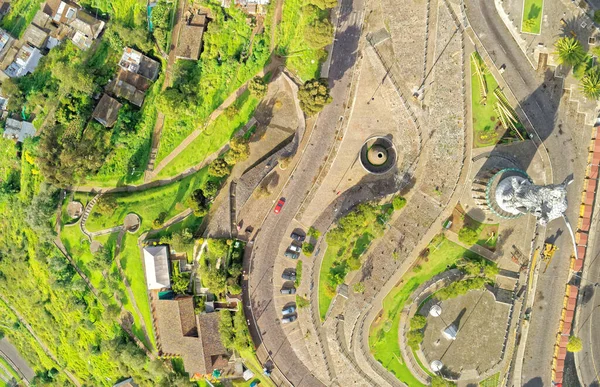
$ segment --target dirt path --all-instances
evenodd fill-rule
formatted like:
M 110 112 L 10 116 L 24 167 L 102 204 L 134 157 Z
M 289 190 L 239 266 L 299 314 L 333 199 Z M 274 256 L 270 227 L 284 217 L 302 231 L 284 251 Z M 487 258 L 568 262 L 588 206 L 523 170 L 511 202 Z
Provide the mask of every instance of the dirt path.
M 271 25 L 270 44 L 270 51 L 273 52 L 276 45 L 276 33 L 277 27 L 282 17 L 283 0 L 277 0 L 276 3 L 275 10 L 273 14 Z
M 222 113 L 231 105 L 246 91 L 248 82 L 246 82 L 233 92 L 229 96 L 220 106 L 211 113 L 206 123 L 196 129 L 187 137 L 168 155 L 155 167 L 153 171 L 147 171 L 145 181 L 150 181 L 156 178 L 159 172 L 178 156 L 183 151 L 202 133 L 204 129 L 210 125 Z M 273 71 L 279 67 L 280 63 L 277 59 L 272 59 L 270 63 L 257 75 L 259 76 L 263 76 L 269 72 Z

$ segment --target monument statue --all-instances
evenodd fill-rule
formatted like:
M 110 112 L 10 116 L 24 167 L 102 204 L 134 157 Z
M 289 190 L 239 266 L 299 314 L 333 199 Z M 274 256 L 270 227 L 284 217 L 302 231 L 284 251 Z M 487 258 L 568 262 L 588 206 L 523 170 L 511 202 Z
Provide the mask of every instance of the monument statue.
M 543 226 L 547 225 L 551 221 L 564 216 L 567 206 L 567 194 L 566 187 L 574 180 L 569 176 L 563 183 L 543 186 L 534 185 L 531 181 L 524 176 L 514 175 L 505 178 L 498 183 L 495 194 L 495 198 L 498 206 L 508 213 L 515 215 L 523 213 L 531 213 L 536 217 L 539 224 Z

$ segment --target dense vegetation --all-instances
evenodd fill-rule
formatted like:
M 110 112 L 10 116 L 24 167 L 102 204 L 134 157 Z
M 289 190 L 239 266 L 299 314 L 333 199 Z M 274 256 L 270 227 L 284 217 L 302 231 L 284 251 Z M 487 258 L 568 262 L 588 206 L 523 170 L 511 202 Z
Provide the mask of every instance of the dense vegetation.
M 591 55 L 585 51 L 580 41 L 575 37 L 560 37 L 555 44 L 556 54 L 558 62 L 567 66 L 572 66 L 573 74 L 576 78 L 580 80 L 580 89 L 586 97 L 596 100 L 600 98 L 600 68 L 595 64 L 594 57 L 600 54 L 600 49 L 597 47 L 592 48 Z

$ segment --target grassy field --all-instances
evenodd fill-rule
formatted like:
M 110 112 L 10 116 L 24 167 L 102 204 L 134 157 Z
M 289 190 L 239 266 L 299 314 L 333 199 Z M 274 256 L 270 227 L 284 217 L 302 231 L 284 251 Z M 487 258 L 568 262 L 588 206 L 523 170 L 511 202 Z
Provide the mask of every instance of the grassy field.
M 500 384 L 500 372 L 499 372 L 495 374 L 480 382 L 479 385 L 481 387 L 498 387 Z
M 328 11 L 302 12 L 307 8 L 303 0 L 286 0 L 283 7 L 282 18 L 280 23 L 277 28 L 277 45 L 276 52 L 280 55 L 286 57 L 286 66 L 298 75 L 298 77 L 304 81 L 314 78 L 320 78 L 320 73 L 321 63 L 327 58 L 327 52 L 323 49 L 312 49 L 306 42 L 304 36 L 304 30 L 306 26 L 322 18 L 326 17 Z
M 21 379 L 19 375 L 8 362 L 4 358 L 0 356 L 0 365 L 2 365 L 4 369 L 8 370 L 8 371 L 13 378 L 15 378 L 15 380 L 20 381 Z M 0 384 L 2 381 L 3 380 L 0 380 Z M 1 383 L 0 385 L 1 387 Z
M 139 192 L 109 194 L 115 197 L 117 204 L 115 211 L 109 214 L 100 214 L 95 206 L 92 211 L 86 224 L 86 228 L 91 231 L 97 231 L 122 224 L 126 215 L 131 212 L 139 215 L 142 222 L 140 229 L 145 230 L 150 229 L 153 221 L 162 212 L 167 213 L 166 220 L 167 220 L 184 210 L 183 201 L 208 178 L 207 168 L 205 168 L 183 179 L 164 186 L 154 188 Z
M 393 288 L 383 301 L 383 309 L 380 316 L 376 319 L 370 328 L 369 343 L 373 356 L 387 369 L 403 382 L 410 386 L 423 386 L 412 374 L 404 362 L 399 348 L 398 331 L 400 316 L 402 310 L 413 291 L 421 284 L 452 266 L 462 257 L 480 259 L 482 258 L 441 236 L 437 236 L 429 245 L 430 251 L 426 265 L 423 265 L 421 270 L 415 271 L 408 271 L 402 278 L 397 286 Z
M 475 148 L 493 146 L 499 142 L 503 143 L 513 141 L 519 139 L 518 135 L 512 131 L 505 131 L 501 125 L 495 109 L 499 98 L 493 92 L 499 87 L 497 81 L 491 73 L 479 55 L 475 53 L 475 58 L 471 57 L 471 90 L 473 125 L 474 137 L 473 139 Z M 482 90 L 481 83 L 477 74 L 476 67 L 474 60 L 478 60 L 482 69 L 487 87 L 486 100 L 482 99 Z M 517 125 L 522 132 L 522 126 L 519 122 Z
M 329 271 L 328 269 L 331 268 L 337 257 L 337 252 L 340 247 L 334 246 L 328 246 L 323 258 L 321 265 L 321 269 L 319 275 L 319 293 L 318 291 L 319 313 L 322 321 L 324 320 L 327 312 L 334 296 L 327 288 L 328 275 Z
M 523 12 L 522 19 L 522 26 L 521 28 L 522 32 L 537 34 L 541 33 L 541 25 L 543 6 L 543 0 L 524 0 Z
M 234 133 L 243 128 L 252 116 L 260 101 L 247 91 L 238 98 L 234 104 L 238 112 L 234 117 L 230 117 L 225 113 L 222 114 L 211 124 L 191 143 L 164 168 L 159 173 L 157 178 L 161 179 L 173 176 L 189 168 L 202 162 L 208 156 L 217 151 L 229 141 L 233 137 Z M 177 144 L 183 140 L 179 139 Z

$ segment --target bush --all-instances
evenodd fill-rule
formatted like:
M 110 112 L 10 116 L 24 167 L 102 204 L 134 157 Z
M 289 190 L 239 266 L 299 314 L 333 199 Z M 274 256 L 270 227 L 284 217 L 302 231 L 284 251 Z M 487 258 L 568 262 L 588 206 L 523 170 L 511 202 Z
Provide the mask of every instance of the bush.
M 316 49 L 320 49 L 330 44 L 333 40 L 333 27 L 327 18 L 322 20 L 318 20 L 310 24 L 305 27 L 304 36 L 306 41 L 311 48 Z
M 326 79 L 320 79 L 318 80 L 314 79 L 308 81 L 298 89 L 298 97 L 300 101 L 300 105 L 302 109 L 307 116 L 312 116 L 321 111 L 324 107 L 332 101 L 332 97 L 330 96 L 328 84 Z
M 596 10 L 594 13 L 593 18 L 594 22 L 598 24 L 600 24 L 600 10 Z
M 156 219 L 154 219 L 153 223 L 153 227 L 155 228 L 159 228 L 163 225 L 166 218 L 167 214 L 166 212 L 161 212 Z
M 360 294 L 364 293 L 365 289 L 365 286 L 363 282 L 358 282 L 354 284 L 353 289 L 355 293 L 360 293 Z
M 408 344 L 410 348 L 414 350 L 418 350 L 419 346 L 423 340 L 424 336 L 424 333 L 420 330 L 412 330 L 408 332 L 407 337 Z
M 392 201 L 393 209 L 396 211 L 402 209 L 406 204 L 406 199 L 400 196 L 395 196 Z
M 258 77 L 255 77 L 249 81 L 248 88 L 251 94 L 256 97 L 256 98 L 261 99 L 266 95 L 268 88 L 268 87 L 265 83 L 262 77 L 256 76 Z
M 483 289 L 486 283 L 486 279 L 481 277 L 477 277 L 469 279 L 460 281 L 454 282 L 448 286 L 440 290 L 434 294 L 434 297 L 439 300 L 445 300 L 457 297 L 466 293 L 471 290 L 479 289 Z
M 297 295 L 296 296 L 296 306 L 300 309 L 302 309 L 308 307 L 310 303 L 309 304 L 309 300 L 301 296 Z
M 471 228 L 467 227 L 463 227 L 459 232 L 458 237 L 460 241 L 466 245 L 471 246 L 475 245 L 478 241 L 479 239 L 478 232 L 475 230 Z
M 307 235 L 315 239 L 315 240 L 319 238 L 321 234 L 321 232 L 317 229 L 316 228 L 311 226 L 308 230 Z
M 222 159 L 215 159 L 214 161 L 210 163 L 208 168 L 208 172 L 210 176 L 219 177 L 223 177 L 229 174 L 230 172 L 230 167 L 228 163 L 224 160 Z
M 416 314 L 411 318 L 410 322 L 410 326 L 411 330 L 420 330 L 424 328 L 425 328 L 427 321 L 426 317 L 422 315 L 418 314 Z
M 578 352 L 582 350 L 583 348 L 582 340 L 579 338 L 575 336 L 570 336 L 569 339 L 567 346 L 567 350 L 570 352 Z
M 307 258 L 309 256 L 311 256 L 314 251 L 315 247 L 312 243 L 306 242 L 305 241 L 302 245 L 302 250 L 305 256 L 306 254 Z
M 297 288 L 299 286 L 301 282 L 302 274 L 303 262 L 300 260 L 299 260 L 296 265 L 296 275 L 295 284 Z

